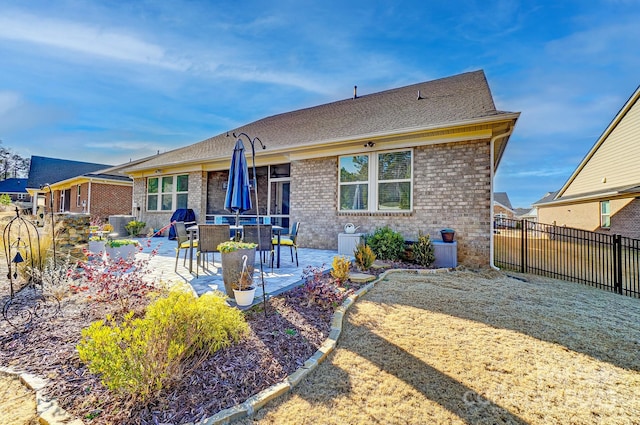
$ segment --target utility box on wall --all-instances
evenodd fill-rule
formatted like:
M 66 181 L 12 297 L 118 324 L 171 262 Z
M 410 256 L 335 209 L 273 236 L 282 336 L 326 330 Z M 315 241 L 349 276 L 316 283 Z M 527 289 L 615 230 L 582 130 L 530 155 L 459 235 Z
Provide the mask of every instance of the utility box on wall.
M 117 233 L 119 237 L 127 237 L 128 233 L 125 227 L 129 222 L 135 220 L 135 216 L 127 215 L 113 215 L 109 217 L 109 224 L 114 228 L 113 232 Z
M 437 268 L 453 268 L 457 267 L 457 242 L 444 242 L 440 240 L 433 240 L 432 242 L 434 249 L 435 260 L 433 266 Z
M 356 249 L 357 245 L 361 243 L 364 233 L 339 233 L 338 238 L 338 253 L 341 255 L 354 256 L 354 250 Z

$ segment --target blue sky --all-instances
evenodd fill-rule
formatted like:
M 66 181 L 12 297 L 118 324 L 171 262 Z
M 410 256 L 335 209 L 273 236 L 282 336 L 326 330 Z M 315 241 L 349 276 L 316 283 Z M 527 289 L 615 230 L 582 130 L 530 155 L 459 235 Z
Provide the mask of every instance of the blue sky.
M 522 113 L 496 176 L 496 191 L 506 191 L 515 207 L 526 207 L 549 191 L 559 189 L 640 82 L 640 0 L 540 1 L 344 1 L 136 1 L 2 1 L 0 13 L 0 141 L 23 156 L 38 155 L 84 161 L 115 164 L 184 146 L 266 116 L 351 97 L 354 85 L 364 94 L 479 69 L 485 70 L 498 109 Z

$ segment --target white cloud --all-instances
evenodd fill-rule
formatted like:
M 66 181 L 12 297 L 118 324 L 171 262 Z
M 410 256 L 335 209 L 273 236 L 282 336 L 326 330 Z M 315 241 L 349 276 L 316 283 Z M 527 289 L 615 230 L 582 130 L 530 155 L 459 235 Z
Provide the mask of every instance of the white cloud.
M 109 59 L 143 64 L 181 71 L 188 69 L 191 65 L 188 61 L 170 56 L 162 46 L 145 41 L 134 35 L 115 29 L 62 20 L 52 19 L 21 13 L 5 13 L 0 16 L 0 39 L 31 43 L 39 45 L 53 47 L 93 56 L 97 56 Z
M 9 111 L 13 110 L 18 107 L 22 103 L 22 99 L 20 95 L 14 92 L 6 91 L 0 91 L 0 116 L 7 114 Z

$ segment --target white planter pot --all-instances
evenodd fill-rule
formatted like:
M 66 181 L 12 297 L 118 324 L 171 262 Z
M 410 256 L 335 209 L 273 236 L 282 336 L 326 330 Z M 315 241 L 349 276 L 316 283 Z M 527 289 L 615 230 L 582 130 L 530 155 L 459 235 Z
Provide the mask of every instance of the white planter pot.
M 89 241 L 88 244 L 88 250 L 92 253 L 97 254 L 105 251 L 105 242 L 107 242 L 103 240 L 101 241 Z
M 130 245 L 125 245 L 118 247 L 113 247 L 105 246 L 105 251 L 109 256 L 112 260 L 116 261 L 120 258 L 129 259 L 133 259 L 137 251 L 137 245 L 129 244 Z
M 238 306 L 250 306 L 253 302 L 255 294 L 256 288 L 254 287 L 248 290 L 239 290 L 233 289 L 234 297 Z

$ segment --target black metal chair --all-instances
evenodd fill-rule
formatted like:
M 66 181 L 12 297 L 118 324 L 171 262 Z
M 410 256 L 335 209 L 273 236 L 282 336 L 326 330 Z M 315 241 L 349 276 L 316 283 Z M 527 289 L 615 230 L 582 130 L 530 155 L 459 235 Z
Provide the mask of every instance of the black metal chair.
M 294 222 L 292 227 L 291 232 L 288 236 L 282 236 L 280 239 L 280 247 L 284 246 L 288 246 L 290 249 L 292 261 L 293 263 L 293 254 L 295 249 L 295 257 L 296 267 L 300 266 L 299 265 L 298 261 L 297 246 L 298 248 L 297 241 L 298 233 L 300 225 L 300 222 Z M 278 245 L 278 239 L 279 238 L 275 237 L 271 240 L 273 245 Z

